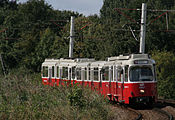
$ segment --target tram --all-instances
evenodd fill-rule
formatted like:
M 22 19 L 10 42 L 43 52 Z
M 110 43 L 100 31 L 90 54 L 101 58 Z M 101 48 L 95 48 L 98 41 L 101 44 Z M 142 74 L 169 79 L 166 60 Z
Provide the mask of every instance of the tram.
M 59 58 L 61 59 L 46 59 L 42 64 L 42 83 L 45 85 L 56 86 L 65 85 L 66 81 L 72 84 L 72 85 L 77 84 L 83 86 L 88 86 L 90 89 L 95 90 L 106 97 L 110 100 L 122 103 L 129 104 L 142 103 L 151 104 L 157 101 L 157 84 L 155 68 L 155 61 L 147 54 L 132 54 L 128 55 L 122 55 L 114 57 L 110 57 L 105 61 L 97 61 L 94 59 L 83 58 L 69 59 Z

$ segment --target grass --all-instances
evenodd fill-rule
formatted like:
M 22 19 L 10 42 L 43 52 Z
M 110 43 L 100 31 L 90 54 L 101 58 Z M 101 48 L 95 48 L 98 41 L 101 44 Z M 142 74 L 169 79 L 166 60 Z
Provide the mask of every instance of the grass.
M 6 78 L 1 77 L 0 80 L 0 119 L 16 119 L 20 120 L 27 119 L 37 119 L 46 120 L 50 119 L 55 120 L 55 119 L 62 120 L 90 120 L 88 119 L 95 120 L 103 120 L 112 119 L 114 114 L 111 111 L 111 105 L 104 99 L 105 98 L 97 93 L 86 88 L 82 88 L 75 85 L 74 87 L 67 86 L 57 87 L 59 86 L 54 87 L 46 86 L 42 85 L 40 74 L 30 74 L 26 72 L 17 72 L 13 72 L 12 74 L 8 74 Z

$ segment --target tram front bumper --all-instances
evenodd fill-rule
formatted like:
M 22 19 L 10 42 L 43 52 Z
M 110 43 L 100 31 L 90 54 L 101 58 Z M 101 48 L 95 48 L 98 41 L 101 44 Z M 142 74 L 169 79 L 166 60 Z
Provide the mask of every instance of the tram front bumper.
M 155 101 L 155 97 L 151 96 L 145 96 L 141 97 L 130 97 L 129 99 L 129 103 L 151 103 Z

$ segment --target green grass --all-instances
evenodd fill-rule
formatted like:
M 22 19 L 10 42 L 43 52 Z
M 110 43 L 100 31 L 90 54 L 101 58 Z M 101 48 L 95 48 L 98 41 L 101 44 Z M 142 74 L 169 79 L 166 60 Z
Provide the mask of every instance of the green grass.
M 74 87 L 67 86 L 57 87 L 59 86 L 54 87 L 46 86 L 42 85 L 40 74 L 29 74 L 26 72 L 13 72 L 13 74 L 9 74 L 6 78 L 1 77 L 0 80 L 0 119 L 16 119 L 20 120 L 27 119 L 39 119 L 43 120 L 54 119 L 63 120 L 61 119 L 72 120 L 90 120 L 88 119 L 95 120 L 105 120 L 113 118 L 113 113 L 111 113 L 111 106 L 104 98 L 104 97 L 92 91 L 87 88 L 82 88 L 75 85 Z

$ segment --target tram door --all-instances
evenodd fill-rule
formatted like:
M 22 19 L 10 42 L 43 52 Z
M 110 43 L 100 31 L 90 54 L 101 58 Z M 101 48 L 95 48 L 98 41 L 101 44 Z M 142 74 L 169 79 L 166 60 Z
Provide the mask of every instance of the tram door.
M 117 90 L 118 96 L 118 100 L 119 102 L 123 102 L 123 97 L 124 83 L 124 70 L 122 69 L 118 69 L 117 75 L 118 83 Z

